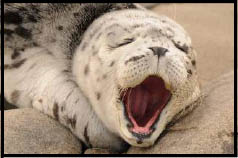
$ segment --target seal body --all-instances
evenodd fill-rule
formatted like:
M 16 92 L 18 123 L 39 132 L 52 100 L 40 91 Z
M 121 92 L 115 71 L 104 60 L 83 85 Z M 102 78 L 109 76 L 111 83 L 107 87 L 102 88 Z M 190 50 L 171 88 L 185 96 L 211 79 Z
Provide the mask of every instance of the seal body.
M 109 148 L 119 151 L 124 149 L 126 142 L 132 145 L 144 147 L 153 145 L 168 123 L 172 121 L 174 117 L 186 110 L 199 96 L 200 92 L 197 80 L 196 65 L 196 53 L 192 47 L 190 38 L 180 25 L 164 16 L 159 16 L 137 5 L 131 4 L 36 4 L 4 4 L 4 27 L 4 43 L 4 73 L 4 82 L 5 86 L 4 95 L 9 102 L 21 107 L 34 107 L 56 119 L 66 126 L 87 145 L 92 147 Z

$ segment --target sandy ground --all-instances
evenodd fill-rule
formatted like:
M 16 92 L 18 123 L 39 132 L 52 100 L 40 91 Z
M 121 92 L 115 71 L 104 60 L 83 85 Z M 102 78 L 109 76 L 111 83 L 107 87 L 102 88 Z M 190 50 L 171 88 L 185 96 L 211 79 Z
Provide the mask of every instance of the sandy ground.
M 163 14 L 173 19 L 183 26 L 190 35 L 192 39 L 193 45 L 197 52 L 198 59 L 197 63 L 197 67 L 201 84 L 203 85 L 209 81 L 212 80 L 234 68 L 234 4 L 161 4 L 151 9 L 157 13 Z

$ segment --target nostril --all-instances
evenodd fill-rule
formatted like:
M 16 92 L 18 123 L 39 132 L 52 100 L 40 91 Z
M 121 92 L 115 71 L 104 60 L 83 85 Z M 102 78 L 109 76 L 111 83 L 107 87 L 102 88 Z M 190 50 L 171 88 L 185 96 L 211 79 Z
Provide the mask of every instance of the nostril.
M 158 56 L 158 59 L 160 56 L 164 56 L 165 54 L 168 50 L 168 49 L 161 47 L 150 47 L 149 49 L 153 51 L 153 54 Z

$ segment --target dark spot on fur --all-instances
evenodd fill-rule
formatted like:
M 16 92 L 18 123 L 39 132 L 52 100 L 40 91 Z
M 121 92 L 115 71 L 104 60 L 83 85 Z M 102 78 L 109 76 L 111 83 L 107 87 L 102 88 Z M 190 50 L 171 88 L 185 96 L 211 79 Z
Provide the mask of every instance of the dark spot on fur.
M 23 64 L 25 63 L 26 59 L 23 59 L 19 61 L 15 63 L 14 63 L 11 65 L 8 64 L 4 65 L 4 69 L 9 69 L 18 68 Z
M 131 33 L 131 31 L 126 28 L 123 28 L 124 31 L 128 33 Z
M 31 98 L 30 102 L 30 106 L 33 107 L 33 100 Z
M 4 29 L 4 34 L 8 35 L 9 36 L 13 36 L 11 35 L 15 32 L 9 29 Z
M 189 48 L 185 43 L 182 47 L 182 48 L 186 54 L 187 53 L 188 53 Z
M 143 25 L 136 24 L 131 27 L 136 28 L 138 28 L 142 26 Z
M 109 66 L 112 67 L 115 63 L 115 61 L 112 61 Z
M 55 38 L 51 38 L 50 41 L 51 43 L 55 43 L 56 41 L 56 39 Z
M 76 105 L 79 101 L 79 97 L 75 102 Z
M 10 36 L 7 36 L 3 39 L 6 41 L 10 41 Z
M 24 48 L 19 48 L 19 51 L 24 51 L 26 49 Z
M 187 69 L 188 76 L 187 74 L 188 79 L 192 74 L 192 71 L 190 69 L 188 71 Z
M 87 45 L 87 42 L 84 42 L 82 46 L 81 50 L 84 51 Z
M 171 28 L 167 27 L 167 30 L 173 34 L 174 34 L 174 32 Z
M 86 142 L 88 143 L 89 147 L 91 147 L 92 146 L 90 142 L 90 140 L 88 134 L 88 123 L 85 127 L 84 132 L 84 137 Z
M 39 44 L 35 42 L 34 42 L 31 44 L 35 47 L 39 46 Z
M 127 8 L 129 9 L 129 8 L 133 9 L 138 8 L 132 3 L 128 3 L 127 6 L 128 4 Z
M 62 113 L 65 109 L 66 103 L 65 104 L 65 100 L 62 104 L 61 102 L 61 107 L 60 108 Z
M 37 100 L 41 103 L 42 103 L 42 99 Z
M 73 88 L 68 94 L 65 99 L 66 100 L 70 97 L 74 90 Z
M 31 39 L 32 37 L 31 31 L 24 28 L 25 27 L 19 26 L 15 29 L 15 33 L 23 38 L 27 39 Z
M 108 78 L 107 77 L 107 75 L 105 74 L 101 77 L 104 79 Z
M 9 24 L 14 24 L 18 25 L 22 23 L 23 19 L 22 18 L 17 12 L 13 12 L 9 11 L 10 12 L 6 12 L 4 15 L 4 23 Z
M 98 55 L 97 58 L 101 65 L 103 64 L 102 60 Z
M 25 63 L 26 59 L 22 59 L 24 60 L 20 60 L 19 62 L 13 64 L 12 67 L 14 68 L 18 68 L 23 64 Z
M 27 9 L 23 7 L 19 7 L 21 8 L 18 8 L 18 11 L 22 12 L 26 12 L 27 10 Z
M 135 56 L 126 61 L 125 62 L 126 66 L 127 64 L 127 63 L 132 61 L 136 61 L 146 56 L 142 55 L 140 56 Z
M 13 104 L 16 104 L 18 99 L 20 95 L 20 91 L 18 90 L 16 90 L 12 92 L 11 96 L 11 100 Z
M 11 65 L 7 64 L 5 64 L 4 67 L 4 69 L 11 69 Z
M 70 71 L 66 69 L 66 70 L 61 71 L 64 73 L 69 73 Z
M 186 71 L 191 75 L 192 75 L 192 71 L 190 69 L 188 70 Z
M 147 36 L 147 34 L 145 34 L 141 37 L 144 38 L 148 37 Z
M 115 32 L 111 32 L 107 33 L 107 36 L 115 36 L 116 35 Z
M 61 112 L 63 112 L 65 110 L 63 106 L 61 106 Z
M 50 55 L 54 55 L 53 54 L 51 51 L 47 50 L 46 53 Z
M 97 51 L 93 51 L 92 55 L 95 56 L 98 52 Z
M 36 63 L 34 63 L 29 67 L 28 71 L 29 70 L 33 69 L 36 65 Z
M 37 19 L 32 15 L 28 15 L 28 17 L 27 17 L 29 21 L 33 22 L 34 23 L 38 22 L 37 21 Z
M 32 5 L 31 6 L 31 10 L 37 15 L 38 15 L 40 11 L 36 6 Z
M 102 32 L 100 32 L 96 37 L 97 41 L 99 38 L 102 34 Z
M 87 75 L 89 72 L 89 67 L 90 66 L 86 65 L 84 70 L 84 74 Z
M 63 30 L 63 26 L 59 26 L 56 28 L 60 31 Z
M 196 66 L 196 62 L 197 61 L 193 60 L 191 62 L 193 66 Z
M 152 39 L 152 42 L 157 42 L 157 39 Z
M 73 115 L 73 118 L 68 118 L 66 119 L 66 123 L 71 125 L 72 129 L 75 129 L 76 121 L 76 115 Z M 61 108 L 61 110 L 62 110 L 62 109 Z
M 20 54 L 18 50 L 15 49 L 12 55 L 11 54 L 11 59 L 13 59 L 13 60 L 17 58 Z
M 102 95 L 98 92 L 96 92 L 97 101 L 98 100 L 99 100 L 101 96 Z
M 74 16 L 77 17 L 80 15 L 78 12 L 73 13 Z
M 58 104 L 55 102 L 53 106 L 53 115 L 58 122 L 59 117 L 58 112 Z

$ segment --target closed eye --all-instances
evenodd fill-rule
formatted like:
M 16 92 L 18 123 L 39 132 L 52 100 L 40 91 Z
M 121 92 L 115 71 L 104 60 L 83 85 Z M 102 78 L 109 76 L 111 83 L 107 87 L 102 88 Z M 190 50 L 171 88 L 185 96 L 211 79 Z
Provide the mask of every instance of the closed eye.
M 181 46 L 179 44 L 175 43 L 174 44 L 176 47 L 177 48 L 182 51 L 186 53 L 187 54 L 188 53 L 188 49 L 189 49 L 187 45 L 185 44 Z
M 133 42 L 134 41 L 136 40 L 133 38 L 127 38 L 125 39 L 124 39 L 122 43 L 120 43 L 115 46 L 108 46 L 111 48 L 115 48 L 113 49 L 118 48 L 120 47 L 128 44 Z

